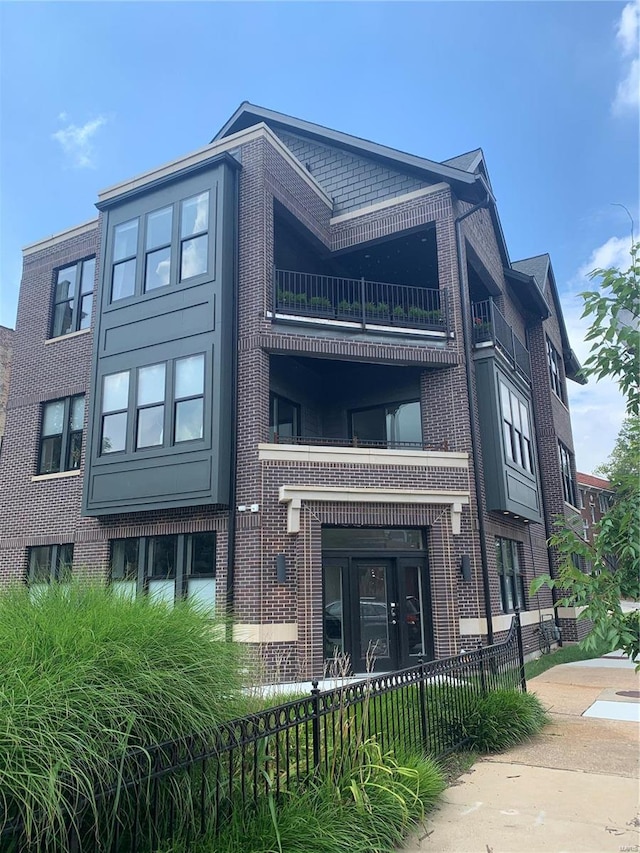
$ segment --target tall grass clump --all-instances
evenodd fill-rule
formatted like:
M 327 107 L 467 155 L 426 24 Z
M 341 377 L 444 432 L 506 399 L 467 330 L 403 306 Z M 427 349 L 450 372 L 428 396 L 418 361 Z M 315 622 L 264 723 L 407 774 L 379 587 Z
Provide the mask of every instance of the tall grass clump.
M 183 602 L 170 609 L 145 597 L 128 600 L 103 585 L 75 583 L 53 586 L 35 596 L 23 587 L 0 594 L 0 831 L 5 821 L 22 820 L 26 838 L 42 849 L 64 849 L 61 840 L 70 817 L 69 800 L 80 799 L 97 816 L 100 807 L 93 798 L 97 779 L 105 784 L 117 783 L 118 761 L 129 747 L 142 747 L 213 730 L 219 722 L 244 712 L 238 647 L 224 641 L 224 626 Z
M 522 693 L 510 690 L 498 690 L 477 698 L 465 720 L 465 730 L 468 740 L 468 748 L 481 753 L 501 752 L 530 738 L 539 731 L 548 721 L 548 716 L 539 699 L 533 693 Z

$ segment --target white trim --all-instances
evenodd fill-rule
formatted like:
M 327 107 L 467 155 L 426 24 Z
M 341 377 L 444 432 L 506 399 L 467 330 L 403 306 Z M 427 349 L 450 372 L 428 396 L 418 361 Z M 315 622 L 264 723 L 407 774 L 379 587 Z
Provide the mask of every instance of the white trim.
M 168 176 L 180 170 L 201 164 L 212 158 L 255 140 L 264 138 L 275 148 L 298 174 L 329 207 L 333 207 L 333 201 L 300 162 L 266 124 L 260 123 L 229 136 L 220 141 L 208 145 L 156 168 L 143 173 L 133 178 L 107 188 L 98 193 L 99 201 L 104 202 Z
M 298 625 L 296 621 L 292 623 L 263 623 L 259 624 L 251 623 L 235 623 L 233 626 L 233 637 L 234 641 L 244 643 L 265 643 L 288 642 L 297 642 L 298 638 Z
M 41 475 L 35 475 L 31 477 L 31 482 L 39 482 L 60 479 L 68 477 L 78 476 L 80 473 L 80 469 L 73 469 L 73 470 Z
M 459 618 L 459 632 L 461 636 L 467 636 L 472 635 L 477 636 L 487 634 L 487 622 L 486 618 Z M 553 607 L 540 610 L 521 611 L 520 616 L 522 626 L 528 626 L 539 623 L 540 616 L 553 616 L 554 612 Z M 507 631 L 511 626 L 513 618 L 513 613 L 492 615 L 493 632 Z
M 468 468 L 468 453 L 409 449 L 388 449 L 345 446 L 341 447 L 329 446 L 302 445 L 262 443 L 258 445 L 259 457 L 260 461 L 275 461 L 313 463 L 327 463 L 381 465 L 414 466 L 421 467 Z
M 56 343 L 61 341 L 75 338 L 87 334 L 91 332 L 91 328 L 86 328 L 74 332 L 46 339 L 43 344 L 48 345 Z
M 96 229 L 98 225 L 98 218 L 53 234 L 51 236 L 27 245 L 22 250 L 23 256 L 27 256 L 65 241 Z
M 335 320 L 329 318 L 311 317 L 293 314 L 274 313 L 267 310 L 266 315 L 267 319 L 283 320 L 299 324 L 320 325 L 344 329 L 362 331 L 362 322 Z M 398 334 L 442 339 L 453 338 L 453 334 L 441 331 L 417 329 L 398 326 L 387 326 L 374 324 L 367 322 L 366 331 L 384 332 Z
M 586 611 L 586 606 L 579 606 L 577 607 L 558 607 L 557 609 L 558 617 L 564 619 L 576 619 L 585 609 Z
M 409 192 L 402 195 L 380 201 L 365 207 L 330 218 L 330 225 L 334 225 L 387 208 L 408 202 L 450 188 L 448 183 L 444 182 L 440 182 L 430 186 Z
M 320 501 L 344 503 L 382 503 L 420 505 L 450 505 L 452 534 L 460 535 L 462 506 L 469 504 L 469 492 L 461 490 L 446 490 L 442 489 L 422 490 L 413 489 L 409 490 L 359 487 L 284 485 L 279 488 L 279 502 L 287 504 L 287 533 L 296 533 L 300 532 L 300 514 L 302 501 Z

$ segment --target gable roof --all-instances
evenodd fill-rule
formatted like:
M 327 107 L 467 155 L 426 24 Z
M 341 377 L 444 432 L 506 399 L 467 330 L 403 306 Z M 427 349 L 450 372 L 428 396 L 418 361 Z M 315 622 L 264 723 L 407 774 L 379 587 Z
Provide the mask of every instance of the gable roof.
M 455 165 L 440 163 L 316 124 L 255 105 L 245 100 L 213 138 L 213 143 L 235 132 L 261 122 L 332 145 L 338 146 L 360 155 L 374 158 L 411 172 L 426 176 L 431 180 L 436 182 L 444 180 L 453 185 L 459 198 L 469 201 L 478 201 L 486 196 L 486 190 L 479 176 Z
M 441 161 L 443 165 L 448 165 L 466 171 L 472 172 L 483 157 L 483 153 L 481 147 L 451 158 Z
M 518 261 L 512 263 L 512 268 L 534 278 L 540 291 L 544 293 L 545 281 L 549 280 L 550 287 L 558 321 L 562 342 L 563 358 L 566 372 L 568 377 L 580 384 L 585 385 L 587 380 L 580 375 L 581 366 L 571 347 L 563 316 L 561 305 L 549 254 L 545 253 L 540 255 Z
M 609 481 L 591 474 L 585 474 L 580 472 L 576 472 L 576 476 L 578 484 L 587 486 L 607 491 L 612 491 L 611 485 Z

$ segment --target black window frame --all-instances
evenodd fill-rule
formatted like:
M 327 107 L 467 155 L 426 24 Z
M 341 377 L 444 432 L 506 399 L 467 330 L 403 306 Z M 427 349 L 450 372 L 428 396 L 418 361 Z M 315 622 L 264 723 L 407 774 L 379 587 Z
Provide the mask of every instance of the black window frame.
M 349 438 L 355 444 L 371 445 L 389 448 L 418 448 L 422 449 L 424 445 L 422 438 L 422 406 L 420 398 L 411 398 L 398 401 L 387 401 L 372 406 L 360 407 L 348 410 Z M 417 403 L 420 421 L 420 442 L 403 441 L 390 437 L 387 433 L 386 419 L 389 413 L 388 411 L 391 407 L 397 409 L 402 406 Z M 358 441 L 357 436 L 354 430 L 353 420 L 353 416 L 360 413 L 369 412 L 382 411 L 385 421 L 385 438 L 380 440 L 375 440 L 371 441 L 367 440 Z
M 171 285 L 174 261 L 175 254 L 173 250 L 174 234 L 174 219 L 175 213 L 174 208 L 175 204 L 168 204 L 150 211 L 144 215 L 144 263 L 142 289 L 142 294 L 152 293 Z M 148 279 L 149 259 L 152 254 L 169 249 L 169 280 L 166 284 L 153 287 L 147 287 Z M 154 215 L 156 215 L 166 210 L 170 210 L 171 222 L 169 230 L 170 234 L 169 242 L 165 242 L 149 247 L 149 219 Z
M 138 295 L 138 277 L 139 267 L 138 258 L 140 251 L 141 230 L 140 223 L 140 217 L 134 217 L 115 224 L 112 230 L 112 242 L 110 256 L 109 304 L 115 304 L 120 303 L 124 300 L 133 298 Z M 133 282 L 134 282 L 133 293 L 114 299 L 113 292 L 116 267 L 123 265 L 132 261 L 134 262 Z M 135 252 L 131 254 L 115 259 L 115 246 L 117 229 L 134 222 L 136 223 L 136 233 Z
M 84 393 L 68 397 L 44 401 L 41 410 L 38 457 L 37 474 L 41 476 L 79 470 L 81 466 L 84 426 L 84 422 L 86 415 L 86 401 Z M 46 408 L 58 403 L 64 403 L 62 432 L 44 436 L 43 433 Z M 44 446 L 46 442 L 60 435 L 59 467 L 55 470 L 43 470 Z M 83 399 L 83 425 L 81 429 L 72 429 L 72 418 L 74 401 Z M 80 437 L 79 446 L 74 446 L 78 436 Z
M 43 546 L 32 546 L 27 549 L 27 569 L 26 582 L 28 586 L 40 585 L 44 583 L 63 582 L 68 580 L 72 571 L 74 543 L 62 543 Z M 34 578 L 34 560 L 35 552 L 47 550 L 48 578 Z
M 495 540 L 497 570 L 500 582 L 501 604 L 504 613 L 513 613 L 517 605 L 519 610 L 528 610 L 521 555 L 522 546 L 519 541 L 496 535 Z
M 211 217 L 211 203 L 212 193 L 210 188 L 205 189 L 181 199 L 174 204 L 179 205 L 179 211 L 180 229 L 178 241 L 178 262 L 177 283 L 179 284 L 207 274 L 209 269 L 210 229 Z M 206 228 L 183 237 L 182 230 L 184 218 L 184 207 L 185 203 L 197 198 L 203 194 L 207 194 L 207 221 Z M 183 262 L 184 248 L 186 243 L 202 238 L 206 236 L 206 257 L 207 261 L 205 270 L 189 276 L 183 276 Z
M 574 473 L 573 454 L 559 439 L 558 443 L 560 470 L 563 489 L 563 494 L 565 502 L 578 509 L 577 485 Z
M 566 404 L 566 396 L 562 360 L 558 352 L 553 344 L 547 336 L 546 338 L 547 359 L 551 389 L 565 406 Z
M 530 401 L 511 387 L 500 375 L 498 381 L 498 397 L 499 411 L 502 427 L 502 437 L 506 461 L 531 476 L 535 476 L 536 472 L 533 439 L 533 428 Z M 518 407 L 517 417 L 520 423 L 520 429 L 515 422 L 513 400 L 517 401 Z M 502 393 L 508 394 L 509 419 L 505 410 L 505 401 Z M 523 421 L 522 409 L 527 419 Z M 526 431 L 521 428 L 526 424 Z M 527 464 L 522 464 L 526 460 Z
M 95 287 L 97 259 L 95 253 L 72 263 L 54 269 L 53 292 L 50 326 L 50 339 L 62 338 L 77 332 L 90 329 Z M 59 298 L 58 290 L 60 274 L 71 269 L 75 269 L 75 284 L 73 296 L 63 299 Z M 66 304 L 70 307 L 71 315 L 70 328 L 66 331 L 56 330 L 57 323 L 58 307 Z M 93 274 L 90 280 L 90 289 L 83 289 L 85 265 L 93 261 Z M 86 298 L 90 299 L 90 305 L 86 324 L 82 323 L 83 316 L 82 309 L 83 304 Z
M 291 407 L 293 412 L 293 421 L 291 435 L 292 439 L 301 437 L 301 405 L 284 396 L 270 391 L 269 404 L 269 430 L 270 442 L 275 443 L 280 443 L 280 432 L 278 428 L 280 422 L 278 413 L 280 404 L 283 403 Z M 282 443 L 286 443 L 286 439 L 290 437 L 285 435 Z

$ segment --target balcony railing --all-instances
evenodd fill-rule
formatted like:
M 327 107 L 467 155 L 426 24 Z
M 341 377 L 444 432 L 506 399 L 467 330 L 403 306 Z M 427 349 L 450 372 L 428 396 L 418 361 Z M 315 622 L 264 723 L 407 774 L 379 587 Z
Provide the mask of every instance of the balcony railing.
M 531 380 L 531 369 L 529 353 L 525 345 L 513 331 L 503 315 L 492 300 L 486 300 L 472 304 L 473 324 L 473 341 L 475 345 L 487 342 L 492 342 L 505 354 L 515 368 L 529 381 Z
M 330 438 L 318 436 L 302 436 L 280 435 L 275 433 L 271 439 L 273 443 L 326 447 L 346 447 L 384 449 L 394 449 L 443 451 L 447 452 L 450 450 L 447 439 L 433 443 L 374 440 L 362 440 L 356 437 L 348 438 Z
M 428 330 L 443 332 L 448 331 L 447 305 L 439 290 L 419 287 L 336 277 L 309 273 L 276 269 L 274 273 L 275 311 L 279 313 L 316 318 L 356 322 L 362 326 L 379 325 Z

